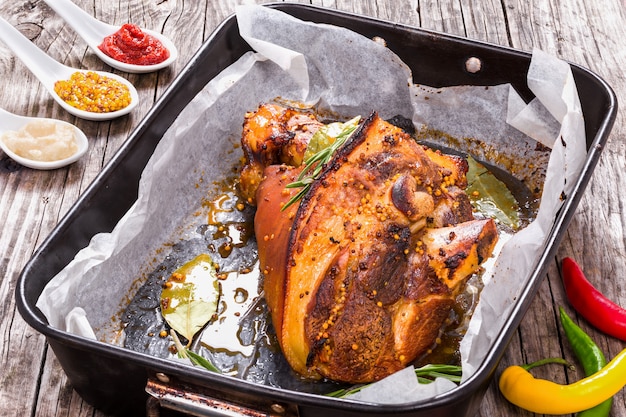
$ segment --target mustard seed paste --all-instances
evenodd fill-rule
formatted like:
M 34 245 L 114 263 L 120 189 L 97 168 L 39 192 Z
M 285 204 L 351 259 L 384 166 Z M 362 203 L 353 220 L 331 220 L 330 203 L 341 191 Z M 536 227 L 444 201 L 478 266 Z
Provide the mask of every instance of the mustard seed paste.
M 78 109 L 90 112 L 103 113 L 118 111 L 128 106 L 131 102 L 131 96 L 128 87 L 122 83 L 112 78 L 100 75 L 94 72 L 81 72 L 77 71 L 71 75 L 70 80 L 60 80 L 55 83 L 54 90 L 62 99 L 70 105 Z

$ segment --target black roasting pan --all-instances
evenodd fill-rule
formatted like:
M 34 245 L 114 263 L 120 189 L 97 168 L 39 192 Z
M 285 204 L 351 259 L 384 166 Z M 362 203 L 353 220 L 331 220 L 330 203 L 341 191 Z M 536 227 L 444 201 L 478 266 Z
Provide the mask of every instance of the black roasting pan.
M 16 293 L 17 307 L 27 323 L 45 336 L 76 391 L 89 403 L 106 413 L 126 416 L 157 415 L 154 393 L 161 394 L 162 415 L 181 414 L 176 409 L 195 415 L 220 415 L 381 416 L 391 414 L 409 416 L 471 416 L 475 414 L 509 340 L 522 319 L 543 279 L 549 261 L 553 256 L 571 218 L 606 142 L 616 115 L 617 105 L 614 93 L 602 79 L 585 69 L 571 64 L 584 114 L 588 154 L 581 176 L 559 214 L 543 255 L 536 265 L 528 286 L 518 300 L 501 334 L 488 353 L 484 362 L 474 375 L 457 389 L 429 401 L 398 405 L 371 405 L 289 391 L 250 383 L 229 377 L 191 369 L 169 361 L 69 334 L 51 327 L 35 304 L 45 285 L 98 233 L 111 231 L 137 198 L 139 177 L 160 139 L 180 112 L 211 79 L 251 48 L 239 35 L 236 18 L 232 15 L 215 30 L 98 176 L 29 261 L 19 278 Z M 495 85 L 510 82 L 526 100 L 533 97 L 526 85 L 526 75 L 532 55 L 521 51 L 333 10 L 301 4 L 276 3 L 268 5 L 304 20 L 342 26 L 368 37 L 383 37 L 390 48 L 410 67 L 419 69 L 414 75 L 416 83 L 437 87 L 457 85 Z M 478 57 L 483 64 L 479 73 L 466 72 L 465 63 L 469 57 Z M 145 394 L 148 387 L 152 395 Z

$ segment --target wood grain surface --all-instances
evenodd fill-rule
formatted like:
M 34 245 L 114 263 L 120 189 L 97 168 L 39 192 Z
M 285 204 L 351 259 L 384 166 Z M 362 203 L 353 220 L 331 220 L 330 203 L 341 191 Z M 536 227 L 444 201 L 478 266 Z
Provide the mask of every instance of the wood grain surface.
M 89 152 L 80 161 L 67 168 L 53 171 L 36 171 L 21 167 L 0 152 L 0 348 L 0 416 L 105 416 L 81 399 L 73 390 L 44 337 L 29 327 L 18 313 L 14 298 L 15 286 L 22 268 L 63 216 L 110 159 L 216 26 L 245 1 L 231 0 L 131 0 L 114 2 L 103 0 L 72 0 L 95 17 L 114 24 L 130 22 L 168 35 L 179 48 L 180 57 L 172 67 L 157 73 L 140 75 L 120 73 L 138 87 L 141 103 L 132 115 L 109 122 L 93 122 L 73 118 L 52 101 L 47 92 L 4 43 L 0 42 L 0 107 L 17 114 L 50 117 L 73 122 L 90 137 Z M 625 102 L 626 36 L 626 11 L 621 0 L 351 0 L 314 0 L 306 3 L 338 9 L 529 51 L 538 48 L 592 70 L 606 80 L 616 93 L 620 103 Z M 624 110 L 620 110 L 608 143 L 540 289 L 503 357 L 495 377 L 508 365 L 529 362 L 549 356 L 561 356 L 576 362 L 558 323 L 558 307 L 563 306 L 596 341 L 610 359 L 625 347 L 623 342 L 603 335 L 591 327 L 567 305 L 559 275 L 559 259 L 570 255 L 579 262 L 592 283 L 613 300 L 626 308 L 626 241 L 624 230 L 626 223 L 626 200 L 621 193 L 626 190 Z M 109 70 L 88 48 L 84 41 L 41 0 L 0 0 L 0 15 L 55 59 L 78 68 Z M 535 415 L 509 404 L 500 394 L 494 379 L 483 400 L 479 416 L 528 416 Z M 535 375 L 565 383 L 582 377 L 581 371 L 567 371 L 561 366 L 547 366 L 536 370 Z M 626 397 L 622 391 L 615 398 L 611 416 L 626 416 Z

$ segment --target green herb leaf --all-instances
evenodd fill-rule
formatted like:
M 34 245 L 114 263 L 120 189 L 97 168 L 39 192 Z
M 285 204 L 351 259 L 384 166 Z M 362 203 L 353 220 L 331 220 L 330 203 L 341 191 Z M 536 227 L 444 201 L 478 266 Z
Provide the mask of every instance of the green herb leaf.
M 311 158 L 316 154 L 332 145 L 338 138 L 348 135 L 353 132 L 360 120 L 360 116 L 357 117 L 344 123 L 338 122 L 331 123 L 320 128 L 312 137 L 308 145 L 304 155 L 304 162 Z
M 187 359 L 195 366 L 200 366 L 210 371 L 220 373 L 222 372 L 216 367 L 207 359 L 200 355 L 188 349 L 182 345 L 175 331 L 171 330 L 170 333 L 176 347 L 177 353 L 179 358 Z
M 202 356 L 190 350 L 186 349 L 186 353 L 189 359 L 194 365 L 202 367 L 210 371 L 220 373 L 222 372 L 212 364 L 212 363 Z
M 488 217 L 493 218 L 498 221 L 515 229 L 519 227 L 520 223 L 518 202 L 505 184 L 501 181 L 486 168 L 468 155 L 469 170 L 467 176 L 468 185 L 466 192 L 477 211 Z
M 161 296 L 161 310 L 164 318 L 171 328 L 187 339 L 190 343 L 196 333 L 208 323 L 216 312 L 219 298 L 219 286 L 215 268 L 210 256 L 206 254 L 201 254 L 175 271 L 170 277 L 163 288 Z
M 426 382 L 419 381 L 423 383 L 433 382 L 434 378 L 441 377 L 449 380 L 456 383 L 460 383 L 462 374 L 462 367 L 455 365 L 429 364 L 417 369 L 416 367 L 415 372 L 417 377 L 426 379 Z
M 305 152 L 304 159 L 304 166 L 297 180 L 287 185 L 286 188 L 302 188 L 299 192 L 290 199 L 281 209 L 282 211 L 301 199 L 307 193 L 315 179 L 317 179 L 323 168 L 331 159 L 333 154 L 342 146 L 358 126 L 361 117 L 358 116 L 344 123 L 340 122 L 331 123 L 322 127 L 314 134 L 309 143 Z

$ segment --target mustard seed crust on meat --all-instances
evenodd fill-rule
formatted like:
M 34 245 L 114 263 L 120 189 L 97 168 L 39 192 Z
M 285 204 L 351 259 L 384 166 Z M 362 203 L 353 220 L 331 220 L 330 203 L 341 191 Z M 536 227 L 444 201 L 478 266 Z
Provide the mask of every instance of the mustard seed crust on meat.
M 242 146 L 257 151 L 248 154 L 248 169 L 244 167 L 241 182 L 247 181 L 249 171 L 262 169 L 262 173 L 254 176 L 256 183 L 243 185 L 250 192 L 255 191 L 255 227 L 265 294 L 282 351 L 293 369 L 305 377 L 329 379 L 353 383 L 372 382 L 404 368 L 433 345 L 465 282 L 491 254 L 498 238 L 494 220 L 474 220 L 471 204 L 465 194 L 467 163 L 462 157 L 446 155 L 420 145 L 408 134 L 374 114 L 365 119 L 349 139 L 335 154 L 300 202 L 281 211 L 283 205 L 298 191 L 284 187 L 298 177 L 301 163 L 293 164 L 281 160 L 285 147 L 267 145 L 268 155 L 259 155 L 260 143 L 277 144 L 276 136 L 258 137 Z M 250 141 L 251 130 L 244 130 L 242 141 Z M 258 113 L 267 115 L 267 109 L 260 108 Z M 272 114 L 283 114 L 274 107 Z M 247 121 L 259 116 L 249 115 Z

